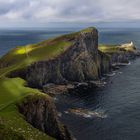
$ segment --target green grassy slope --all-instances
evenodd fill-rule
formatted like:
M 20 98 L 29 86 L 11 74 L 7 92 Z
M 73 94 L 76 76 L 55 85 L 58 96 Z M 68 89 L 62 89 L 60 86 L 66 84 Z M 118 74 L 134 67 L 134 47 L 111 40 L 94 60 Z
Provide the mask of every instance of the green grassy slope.
M 84 32 L 89 32 L 95 28 L 90 27 L 79 32 L 74 33 L 50 39 L 36 44 L 32 44 L 24 46 L 20 46 L 13 49 L 7 53 L 7 54 L 0 58 L 0 135 L 0 139 L 2 139 L 1 137 L 5 137 L 5 140 L 14 140 L 19 138 L 19 136 L 21 140 L 23 138 L 27 140 L 51 140 L 52 138 L 34 128 L 24 120 L 24 118 L 17 110 L 15 103 L 16 103 L 23 99 L 27 96 L 31 94 L 37 94 L 41 95 L 42 93 L 38 90 L 26 87 L 25 88 L 26 81 L 20 78 L 7 78 L 6 75 L 12 71 L 19 69 L 24 68 L 34 62 L 42 60 L 47 60 L 52 59 L 56 57 L 65 51 L 73 44 L 73 40 L 79 33 Z M 120 51 L 120 48 L 117 46 L 100 45 L 99 50 L 105 53 L 111 53 L 115 52 Z M 131 48 L 127 48 L 128 50 Z
M 63 36 L 52 39 L 35 44 L 25 46 L 17 47 L 8 52 L 7 54 L 0 59 L 0 120 L 3 120 L 2 122 L 0 121 L 0 125 L 4 126 L 0 129 L 0 137 L 8 137 L 5 135 L 9 135 L 9 139 L 15 139 L 14 137 L 12 138 L 12 135 L 17 132 L 26 139 L 32 140 L 31 139 L 35 140 L 52 139 L 52 138 L 34 128 L 24 120 L 23 116 L 20 115 L 17 110 L 15 103 L 19 101 L 30 94 L 42 94 L 37 90 L 26 87 L 25 88 L 25 83 L 26 83 L 23 79 L 19 78 L 7 78 L 6 75 L 11 71 L 23 68 L 36 61 L 42 60 L 46 60 L 51 59 L 55 57 L 66 50 L 71 44 L 72 42 L 67 40 L 72 36 Z M 7 130 L 9 134 L 4 133 L 5 128 Z
M 100 44 L 98 48 L 101 52 L 109 54 L 110 52 L 110 54 L 113 53 L 129 52 L 133 52 L 137 50 L 136 49 L 134 46 L 125 45 L 127 46 L 115 45 L 106 45 Z
M 4 56 L 0 59 L 0 67 L 1 65 L 2 69 L 0 69 L 0 74 L 5 74 L 10 71 L 26 67 L 28 65 L 34 62 L 42 60 L 47 60 L 57 56 L 58 55 L 66 50 L 71 44 L 72 43 L 67 41 L 53 42 L 54 41 L 47 43 L 47 41 L 45 42 L 41 42 L 43 43 L 38 46 L 34 45 L 29 45 L 25 46 L 17 47 L 9 52 L 9 53 Z
M 0 139 L 9 140 L 23 139 L 30 140 L 51 140 L 52 138 L 34 128 L 24 120 L 24 117 L 18 112 L 15 104 L 23 99 L 27 96 L 31 94 L 37 94 L 41 95 L 42 93 L 38 90 L 25 87 L 26 81 L 20 78 L 7 78 L 6 75 L 12 71 L 23 68 L 34 62 L 42 60 L 46 60 L 51 59 L 57 56 L 65 51 L 72 45 L 73 41 L 72 41 L 79 33 L 84 32 L 89 32 L 94 29 L 92 28 L 88 28 L 84 30 L 82 30 L 82 31 L 58 37 L 44 41 L 41 42 L 36 44 L 32 44 L 25 46 L 20 46 L 13 49 L 7 53 L 7 54 L 0 58 Z
M 39 90 L 29 88 L 24 86 L 25 85 L 25 81 L 23 79 L 17 78 L 10 78 L 2 77 L 0 80 L 0 121 L 0 125 L 2 125 L 5 127 L 0 129 L 0 137 L 7 137 L 7 140 L 9 135 L 9 140 L 13 140 L 15 139 L 15 135 L 14 133 L 18 134 L 17 136 L 18 138 L 18 135 L 28 140 L 28 139 L 39 140 L 37 139 L 46 140 L 51 140 L 52 138 L 43 133 L 38 130 L 34 128 L 24 120 L 24 118 L 17 110 L 15 103 L 16 103 L 21 100 L 25 97 L 31 94 L 43 94 L 38 91 Z M 4 131 L 5 129 L 8 130 L 8 134 Z
M 0 59 L 0 67 L 2 68 L 6 67 L 6 70 L 7 72 L 7 69 L 16 69 L 21 67 L 21 68 L 26 66 L 34 62 L 42 60 L 46 60 L 51 59 L 58 56 L 60 54 L 67 50 L 73 43 L 73 39 L 82 32 L 89 32 L 96 28 L 91 27 L 86 29 L 85 29 L 78 32 L 73 33 L 50 39 L 49 40 L 40 42 L 41 43 L 27 45 L 25 46 L 19 46 L 15 48 L 10 51 Z M 0 70 L 0 74 L 4 72 L 5 70 Z
M 0 138 L 4 135 L 8 135 L 8 136 L 13 139 L 17 139 L 14 137 L 17 133 L 17 138 L 21 136 L 22 138 L 22 136 L 27 140 L 45 140 L 51 140 L 52 138 L 34 128 L 24 120 L 24 118 L 17 110 L 15 103 L 16 103 L 23 99 L 27 96 L 31 94 L 37 94 L 41 95 L 42 93 L 36 89 L 29 88 L 25 86 L 26 83 L 27 82 L 20 78 L 7 78 L 6 75 L 12 71 L 19 69 L 24 68 L 34 62 L 42 60 L 47 60 L 52 59 L 56 57 L 65 51 L 73 44 L 73 40 L 79 33 L 84 32 L 89 32 L 95 28 L 91 27 L 80 31 L 81 32 L 72 33 L 67 35 L 63 35 L 59 37 L 53 38 L 36 44 L 32 44 L 24 46 L 20 46 L 13 49 L 7 53 L 7 54 L 0 58 Z M 116 46 L 100 45 L 99 50 L 103 52 L 114 52 L 119 51 L 118 47 Z M 7 129 L 7 133 L 3 133 L 6 131 Z
M 99 50 L 104 53 L 112 53 L 118 51 L 119 51 L 116 45 L 104 45 L 100 44 L 99 46 Z

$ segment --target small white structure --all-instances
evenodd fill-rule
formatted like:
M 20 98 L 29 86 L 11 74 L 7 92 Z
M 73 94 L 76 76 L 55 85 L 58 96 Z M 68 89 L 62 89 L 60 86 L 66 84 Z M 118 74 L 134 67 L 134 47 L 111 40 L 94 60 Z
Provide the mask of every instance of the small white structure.
M 134 43 L 131 41 L 130 43 L 126 43 L 121 45 L 121 47 L 134 47 Z

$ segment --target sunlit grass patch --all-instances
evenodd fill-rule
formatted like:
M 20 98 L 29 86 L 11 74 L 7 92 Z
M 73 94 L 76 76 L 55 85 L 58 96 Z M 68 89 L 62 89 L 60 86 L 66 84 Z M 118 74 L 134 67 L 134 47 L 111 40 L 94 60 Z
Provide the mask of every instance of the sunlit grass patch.
M 99 45 L 99 50 L 102 52 L 106 52 L 104 53 L 109 52 L 111 53 L 112 51 L 112 53 L 115 52 L 119 51 L 118 46 L 116 45 Z
M 41 46 L 41 42 L 37 48 L 35 45 L 30 45 L 26 46 L 16 47 L 16 48 L 12 50 L 0 59 L 0 66 L 3 68 L 12 66 L 13 68 L 13 65 L 17 66 L 18 70 L 20 65 L 21 67 L 19 68 L 21 68 L 25 67 L 34 62 L 38 61 L 51 59 L 57 56 L 63 52 L 70 46 L 71 46 L 71 42 L 63 40 L 61 41 L 57 42 L 50 42 L 50 44 L 43 42 Z M 24 65 L 21 65 L 22 64 Z
M 51 140 L 52 138 L 43 133 L 38 130 L 34 128 L 28 123 L 25 121 L 23 116 L 19 113 L 17 108 L 16 106 L 17 102 L 21 102 L 25 97 L 33 94 L 37 94 L 41 95 L 42 94 L 39 90 L 30 88 L 29 87 L 25 87 L 26 82 L 23 79 L 19 78 L 10 78 L 2 77 L 0 80 L 0 120 L 3 120 L 4 129 L 7 128 L 8 130 L 9 136 L 13 136 L 14 132 L 17 132 L 14 134 L 18 134 L 22 136 L 26 139 L 29 140 L 27 139 L 39 140 L 37 139 L 46 140 Z M 2 131 L 1 129 L 0 133 Z M 4 132 L 3 136 L 5 134 Z M 12 131 L 9 130 L 11 129 Z M 1 125 L 1 121 L 0 123 Z

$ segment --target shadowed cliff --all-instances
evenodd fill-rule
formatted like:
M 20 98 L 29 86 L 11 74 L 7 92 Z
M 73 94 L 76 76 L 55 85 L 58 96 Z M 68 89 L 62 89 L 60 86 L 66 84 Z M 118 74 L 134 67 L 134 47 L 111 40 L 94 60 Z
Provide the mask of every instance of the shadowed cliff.
M 102 74 L 110 71 L 110 64 L 109 57 L 103 53 L 98 50 L 98 31 L 94 28 L 88 28 L 79 32 L 59 37 L 59 42 L 63 40 L 66 40 L 71 42 L 69 46 L 65 50 L 55 57 L 50 58 L 52 59 L 45 60 L 41 60 L 31 64 L 31 65 L 26 68 L 23 72 L 19 71 L 16 71 L 11 74 L 12 78 L 19 75 L 26 79 L 26 80 L 31 87 L 39 87 L 41 88 L 48 83 L 62 84 L 70 82 L 79 82 L 95 80 L 99 80 Z
M 47 40 L 36 44 L 32 44 L 25 46 L 17 47 L 13 49 L 0 59 L 0 74 L 1 78 L 0 83 L 1 90 L 4 91 L 4 95 L 1 93 L 3 101 L 1 107 L 4 112 L 9 113 L 9 111 L 5 110 L 6 107 L 12 105 L 12 111 L 14 111 L 18 118 L 22 119 L 22 124 L 24 118 L 18 115 L 17 108 L 13 107 L 13 103 L 17 105 L 20 113 L 24 115 L 26 120 L 34 127 L 38 129 L 47 134 L 45 137 L 51 136 L 57 139 L 64 140 L 69 139 L 69 140 L 73 139 L 73 138 L 66 126 L 61 123 L 58 116 L 55 106 L 52 100 L 48 95 L 43 94 L 39 91 L 31 88 L 25 87 L 25 84 L 31 87 L 42 89 L 47 94 L 53 90 L 54 94 L 61 91 L 61 94 L 69 88 L 77 89 L 82 90 L 86 88 L 96 88 L 96 86 L 101 85 L 100 81 L 103 76 L 108 73 L 117 68 L 118 70 L 118 66 L 128 64 L 130 59 L 134 58 L 140 54 L 136 49 L 133 43 L 127 44 L 110 46 L 108 45 L 98 45 L 98 32 L 96 28 L 91 27 L 78 32 L 65 35 Z M 16 96 L 13 96 L 13 91 L 16 93 Z M 3 116 L 7 117 L 2 112 L 2 118 Z M 76 88 L 72 86 L 76 84 Z M 10 118 L 13 117 L 10 113 Z M 25 139 L 28 136 L 24 135 Z M 33 132 L 37 132 L 34 129 Z M 26 81 L 28 83 L 23 83 Z M 18 86 L 21 88 L 16 88 Z M 6 123 L 3 125 L 7 125 Z M 18 99 L 21 98 L 22 100 Z

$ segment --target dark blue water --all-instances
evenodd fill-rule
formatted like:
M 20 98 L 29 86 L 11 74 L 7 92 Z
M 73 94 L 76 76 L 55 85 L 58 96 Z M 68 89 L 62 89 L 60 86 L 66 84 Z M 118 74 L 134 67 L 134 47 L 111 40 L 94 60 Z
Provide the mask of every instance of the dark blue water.
M 53 29 L 16 29 L 18 30 L 14 29 L 10 29 L 6 30 L 7 29 L 0 30 L 0 56 L 1 56 L 7 52 L 10 50 L 8 49 L 14 48 L 16 46 L 20 46 L 30 44 L 36 43 L 47 39 L 53 37 L 68 33 L 73 32 L 71 31 L 75 31 L 78 29 L 62 29 L 64 28 L 60 29 L 56 28 L 55 29 L 51 28 Z
M 105 87 L 96 91 L 90 91 L 81 95 L 67 95 L 58 97 L 56 101 L 59 111 L 62 112 L 62 117 L 61 117 L 63 121 L 69 128 L 73 133 L 75 137 L 79 140 L 140 140 L 140 58 L 131 62 L 131 65 L 122 68 L 117 72 L 115 76 L 109 78 L 108 83 Z M 111 44 L 118 44 L 132 41 L 136 44 L 137 48 L 140 48 L 140 29 L 101 29 L 99 35 L 100 39 L 99 40 L 100 43 Z M 85 109 L 93 113 L 98 113 L 100 116 L 83 117 L 73 114 L 68 114 L 64 112 L 70 108 L 80 108 Z
M 68 125 L 68 126 L 72 131 L 74 135 L 79 140 L 140 140 L 140 75 L 139 71 L 140 67 L 140 59 L 138 59 L 130 65 L 120 69 L 122 74 L 118 73 L 113 77 L 109 79 L 107 86 L 97 91 L 92 91 L 79 96 L 72 95 L 70 96 L 65 96 L 59 97 L 57 101 L 59 106 L 58 108 L 62 113 L 62 119 L 64 123 Z M 71 114 L 66 114 L 63 112 L 70 108 L 80 108 L 87 109 L 91 111 L 99 113 L 103 113 L 103 117 L 104 115 L 108 116 L 104 118 L 100 117 L 96 117 L 86 118 Z
M 70 128 L 75 137 L 79 140 L 140 140 L 140 58 L 131 62 L 131 65 L 122 68 L 117 72 L 115 76 L 109 78 L 108 83 L 105 87 L 95 91 L 91 91 L 81 95 L 67 95 L 58 97 L 56 101 L 59 111 L 63 113 L 61 118 L 64 123 Z M 0 30 L 0 55 L 4 54 L 10 49 L 16 46 L 23 45 L 31 43 L 35 43 L 58 35 L 68 33 L 79 29 L 49 29 L 33 30 L 29 30 Z M 140 48 L 140 29 L 99 29 L 99 42 L 106 44 L 118 44 L 133 41 L 136 45 L 137 48 Z M 98 113 L 101 116 L 88 117 L 90 118 L 83 117 L 73 114 L 66 114 L 65 111 L 70 108 L 81 108 L 89 110 L 89 111 Z
M 118 28 L 114 28 L 116 29 L 99 29 L 99 41 L 100 43 L 109 44 L 119 44 L 128 42 L 133 41 L 135 43 L 136 47 L 140 48 L 140 27 L 139 29 L 135 28 L 130 28 L 132 29 L 128 28 L 124 29 Z
M 10 49 L 15 47 L 16 46 L 20 46 L 28 44 L 36 43 L 47 39 L 50 38 L 55 37 L 60 35 L 69 33 L 80 30 L 80 28 L 45 28 L 41 29 L 39 28 L 37 29 L 0 29 L 0 56 L 3 55 L 10 50 Z M 99 41 L 100 43 L 111 44 L 118 44 L 127 42 L 134 41 L 137 47 L 140 43 L 139 37 L 140 35 L 140 29 L 99 29 Z

